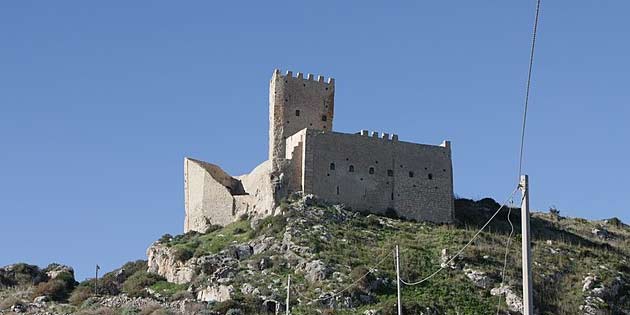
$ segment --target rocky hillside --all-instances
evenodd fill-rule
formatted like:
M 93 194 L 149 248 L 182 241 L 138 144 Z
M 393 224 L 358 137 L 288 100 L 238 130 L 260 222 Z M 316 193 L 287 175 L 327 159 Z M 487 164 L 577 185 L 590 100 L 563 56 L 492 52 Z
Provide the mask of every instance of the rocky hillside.
M 280 206 L 280 215 L 257 221 L 242 220 L 225 227 L 211 227 L 205 234 L 196 233 L 174 236 L 166 235 L 147 248 L 148 261 L 133 262 L 105 275 L 98 287 L 99 296 L 93 296 L 94 282 L 90 280 L 79 284 L 66 275 L 59 279 L 48 273 L 58 264 L 41 271 L 36 266 L 14 265 L 0 269 L 0 313 L 19 312 L 35 314 L 273 314 L 279 308 L 284 313 L 287 277 L 291 275 L 290 302 L 292 314 L 396 314 L 396 288 L 393 249 L 396 244 L 400 245 L 402 278 L 408 282 L 423 278 L 439 268 L 445 269 L 429 280 L 416 286 L 402 285 L 404 314 L 495 314 L 498 307 L 501 314 L 520 314 L 520 236 L 516 234 L 507 256 L 505 283 L 501 285 L 501 274 L 510 227 L 504 211 L 462 255 L 451 259 L 453 254 L 467 242 L 499 206 L 491 199 L 476 201 L 461 199 L 456 202 L 457 224 L 439 225 L 398 220 L 393 213 L 388 217 L 361 214 L 339 206 L 319 203 L 311 197 L 296 197 Z M 616 219 L 597 221 L 562 217 L 557 213 L 534 213 L 532 219 L 535 302 L 538 314 L 630 314 L 630 228 Z M 513 211 L 511 217 L 518 232 L 518 211 Z

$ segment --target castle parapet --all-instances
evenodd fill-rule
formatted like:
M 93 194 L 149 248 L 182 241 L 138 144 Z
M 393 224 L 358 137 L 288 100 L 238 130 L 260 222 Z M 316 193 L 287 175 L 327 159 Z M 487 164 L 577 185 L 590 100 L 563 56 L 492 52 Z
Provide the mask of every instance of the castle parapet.
M 370 131 L 366 129 L 363 129 L 358 132 L 355 134 L 367 137 L 378 138 L 395 142 L 396 141 L 398 141 L 398 135 L 396 134 L 383 133 L 381 134 L 377 131 L 373 131 L 370 135 Z
M 317 75 L 317 80 L 315 80 L 315 75 L 313 74 L 308 73 L 305 79 L 303 72 L 297 72 L 296 76 L 294 78 L 293 73 L 293 71 L 286 71 L 286 74 L 283 75 L 279 69 L 275 69 L 273 74 L 275 74 L 282 77 L 286 79 L 294 79 L 298 80 L 315 81 L 329 85 L 330 85 L 334 86 L 335 80 L 335 79 L 331 77 L 326 81 L 324 76 L 320 75 Z

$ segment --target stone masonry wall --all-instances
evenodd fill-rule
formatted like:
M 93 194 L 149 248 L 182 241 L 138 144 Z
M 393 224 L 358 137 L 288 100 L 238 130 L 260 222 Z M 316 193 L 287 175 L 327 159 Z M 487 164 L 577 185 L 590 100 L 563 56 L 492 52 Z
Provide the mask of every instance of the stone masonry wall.
M 316 80 L 312 74 L 305 76 L 300 72 L 295 78 L 290 70 L 284 76 L 276 68 L 270 81 L 269 100 L 269 158 L 272 162 L 272 171 L 278 170 L 276 160 L 285 158 L 285 142 L 286 138 L 305 128 L 317 130 L 332 130 L 333 126 L 334 104 L 334 79 L 330 78 L 325 82 L 324 77 L 319 75 Z
M 303 164 L 304 172 L 304 194 L 312 193 L 327 201 L 343 203 L 356 210 L 383 214 L 388 208 L 396 210 L 399 216 L 411 219 L 438 222 L 451 222 L 453 218 L 453 195 L 451 153 L 450 143 L 446 142 L 440 146 L 426 145 L 403 142 L 386 134 L 379 136 L 377 132 L 370 136 L 366 130 L 358 134 L 349 134 L 311 130 L 307 130 L 304 145 L 305 151 Z

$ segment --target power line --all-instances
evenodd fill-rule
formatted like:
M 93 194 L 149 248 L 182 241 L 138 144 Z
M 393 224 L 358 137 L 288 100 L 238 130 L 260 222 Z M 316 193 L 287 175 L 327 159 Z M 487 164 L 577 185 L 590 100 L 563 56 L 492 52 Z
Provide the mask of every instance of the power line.
M 376 264 L 369 268 L 367 272 L 350 284 L 342 289 L 336 292 L 326 296 L 314 299 L 310 299 L 300 293 L 299 291 L 295 290 L 294 293 L 303 298 L 309 300 L 305 303 L 310 303 L 318 301 L 326 300 L 331 299 L 335 297 L 348 290 L 356 285 L 365 278 L 371 273 L 373 273 L 376 269 L 376 267 L 380 266 L 389 256 L 393 254 L 391 247 L 385 251 L 385 253 L 380 256 Z
M 519 155 L 518 177 L 520 182 L 520 177 L 522 174 L 522 168 L 524 152 L 524 148 L 525 132 L 529 98 L 531 85 L 531 81 L 534 58 L 536 38 L 540 11 L 541 0 L 537 0 L 535 19 L 532 35 L 532 41 L 531 45 L 530 56 L 526 89 L 524 107 L 522 124 L 521 135 L 521 139 Z
M 512 198 L 508 209 L 507 220 L 509 224 L 511 229 L 506 243 L 504 255 L 504 261 L 502 270 L 501 275 L 501 282 L 500 287 L 504 286 L 506 276 L 507 264 L 509 249 L 511 244 L 511 240 L 514 233 L 514 226 L 510 218 L 512 209 L 514 208 L 514 203 Z M 498 294 L 497 310 L 496 315 L 499 315 L 500 310 L 501 298 L 502 294 Z
M 428 276 L 418 281 L 412 282 L 406 281 L 402 279 L 401 280 L 402 283 L 409 286 L 413 286 L 418 285 L 430 279 L 436 275 L 443 270 L 469 246 L 473 243 L 473 242 L 490 223 L 499 213 L 503 209 L 507 203 L 514 195 L 519 188 L 518 187 L 513 190 L 509 196 L 490 218 L 475 234 L 455 255 L 446 262 L 441 265 L 439 269 L 438 269 Z

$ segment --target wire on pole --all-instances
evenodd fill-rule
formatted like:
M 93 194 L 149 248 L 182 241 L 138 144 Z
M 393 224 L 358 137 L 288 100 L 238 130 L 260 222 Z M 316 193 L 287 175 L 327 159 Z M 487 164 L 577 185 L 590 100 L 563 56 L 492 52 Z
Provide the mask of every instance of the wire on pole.
M 490 218 L 475 234 L 457 253 L 446 262 L 441 265 L 440 268 L 435 271 L 428 276 L 420 280 L 413 282 L 406 281 L 402 279 L 400 281 L 404 284 L 409 286 L 413 286 L 418 285 L 432 278 L 443 270 L 455 259 L 469 246 L 474 242 L 474 241 L 499 213 L 503 209 L 507 203 L 514 195 L 519 189 L 518 187 L 513 190 L 509 196 Z
M 527 117 L 528 106 L 530 93 L 531 83 L 534 59 L 535 47 L 538 25 L 541 2 L 541 0 L 537 0 L 536 11 L 535 16 L 535 20 L 532 33 L 532 38 L 529 63 L 525 97 L 523 116 L 521 132 L 521 140 L 519 154 L 518 175 L 519 181 L 522 174 L 522 170 L 524 155 L 524 151 L 525 133 Z

